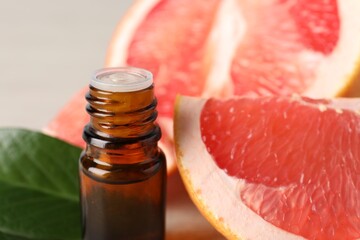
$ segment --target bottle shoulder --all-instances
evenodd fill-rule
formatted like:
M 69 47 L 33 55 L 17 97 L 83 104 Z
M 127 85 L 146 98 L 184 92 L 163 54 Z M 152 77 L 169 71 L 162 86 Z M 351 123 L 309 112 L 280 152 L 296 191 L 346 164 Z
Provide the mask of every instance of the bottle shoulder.
M 162 175 L 166 175 L 166 159 L 164 154 L 159 148 L 157 154 L 147 158 L 142 161 L 133 163 L 122 163 L 118 164 L 110 163 L 98 158 L 88 155 L 86 151 L 83 151 L 81 155 L 79 160 L 79 164 L 80 172 L 95 180 L 107 183 L 112 183 L 116 184 L 121 183 L 128 183 L 139 182 L 144 181 L 158 174 Z
M 85 126 L 83 133 L 83 138 L 86 143 L 93 146 L 101 148 L 110 149 L 118 149 L 126 145 L 130 145 L 140 143 L 145 146 L 146 145 L 152 145 L 157 144 L 161 137 L 161 130 L 159 126 L 155 123 L 153 128 L 145 134 L 140 135 L 136 135 L 129 137 L 123 138 L 119 137 L 115 137 L 108 135 L 96 130 L 89 124 Z

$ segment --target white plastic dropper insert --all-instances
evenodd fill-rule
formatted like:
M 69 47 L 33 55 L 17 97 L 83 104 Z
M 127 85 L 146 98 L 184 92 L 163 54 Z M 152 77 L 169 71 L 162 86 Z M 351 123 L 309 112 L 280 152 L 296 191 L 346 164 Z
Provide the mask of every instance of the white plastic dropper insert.
M 153 84 L 153 77 L 152 73 L 144 69 L 133 67 L 118 67 L 116 68 L 104 68 L 96 71 L 90 83 L 91 86 L 100 90 L 112 92 L 132 92 L 142 90 L 147 88 Z

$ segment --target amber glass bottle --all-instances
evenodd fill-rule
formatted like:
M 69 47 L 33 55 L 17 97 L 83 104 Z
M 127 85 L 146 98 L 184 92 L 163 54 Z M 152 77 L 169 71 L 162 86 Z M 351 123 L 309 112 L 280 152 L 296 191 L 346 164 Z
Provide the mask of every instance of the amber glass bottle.
M 160 128 L 154 122 L 157 116 L 156 103 L 151 72 L 136 68 L 109 68 L 98 71 L 90 83 L 90 90 L 86 97 L 88 102 L 87 111 L 90 116 L 90 122 L 84 129 L 83 137 L 88 145 L 80 157 L 80 173 L 83 239 L 88 240 L 164 240 L 165 221 L 166 160 L 163 152 L 158 148 L 157 143 L 161 135 Z

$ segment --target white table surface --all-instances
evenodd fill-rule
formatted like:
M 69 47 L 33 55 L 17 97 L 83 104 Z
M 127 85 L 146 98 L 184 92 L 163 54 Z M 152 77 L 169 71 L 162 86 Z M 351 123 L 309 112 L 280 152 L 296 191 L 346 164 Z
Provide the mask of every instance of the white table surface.
M 92 72 L 97 69 L 103 67 L 106 50 L 116 24 L 133 1 L 129 0 L 57 0 L 53 1 L 45 0 L 0 0 L 0 123 L 0 127 L 10 126 L 40 129 L 49 122 L 70 97 L 89 82 Z

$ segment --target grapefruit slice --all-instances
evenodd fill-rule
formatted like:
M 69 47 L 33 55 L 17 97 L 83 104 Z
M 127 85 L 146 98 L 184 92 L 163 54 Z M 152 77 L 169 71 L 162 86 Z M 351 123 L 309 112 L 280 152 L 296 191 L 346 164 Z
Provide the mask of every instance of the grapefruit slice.
M 360 239 L 360 154 L 358 150 L 360 142 L 360 99 L 316 100 L 298 97 L 267 97 L 251 98 L 241 97 L 222 100 L 181 97 L 177 103 L 175 118 L 175 141 L 179 170 L 190 196 L 201 212 L 222 234 L 230 239 L 330 239 Z
M 49 135 L 56 137 L 72 144 L 79 147 L 84 148 L 86 144 L 82 137 L 83 130 L 85 126 L 90 120 L 90 118 L 85 109 L 86 103 L 85 96 L 88 90 L 88 86 L 76 94 L 70 100 L 60 111 L 50 123 L 44 128 L 44 132 Z
M 173 162 L 173 107 L 176 94 L 195 96 L 211 96 L 226 97 L 234 94 L 252 96 L 275 95 L 285 95 L 295 93 L 315 97 L 360 96 L 360 23 L 358 15 L 360 11 L 360 0 L 304 0 L 298 1 L 264 0 L 260 1 L 246 0 L 181 0 L 139 0 L 134 3 L 116 29 L 107 53 L 106 66 L 111 67 L 130 65 L 150 70 L 154 75 L 159 115 L 158 121 L 164 132 L 160 144 L 167 156 L 169 171 L 175 166 Z M 81 131 L 87 119 L 84 109 L 83 92 L 80 92 L 65 108 L 48 127 L 46 131 L 71 143 L 82 146 Z M 78 106 L 79 101 L 83 102 L 83 106 Z

